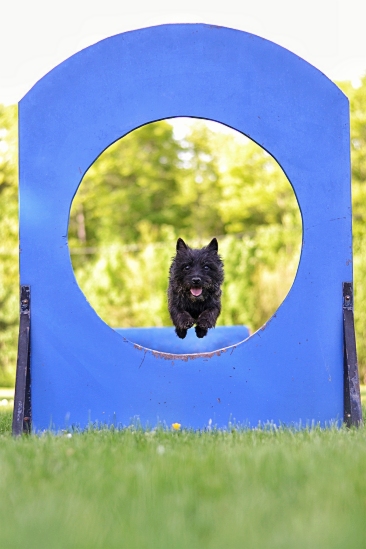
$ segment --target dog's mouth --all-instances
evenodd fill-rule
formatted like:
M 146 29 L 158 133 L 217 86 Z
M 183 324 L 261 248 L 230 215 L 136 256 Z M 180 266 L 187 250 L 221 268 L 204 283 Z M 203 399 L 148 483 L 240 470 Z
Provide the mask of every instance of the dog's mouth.
M 191 287 L 190 290 L 191 294 L 195 297 L 197 297 L 201 295 L 202 293 L 202 288 L 198 287 Z

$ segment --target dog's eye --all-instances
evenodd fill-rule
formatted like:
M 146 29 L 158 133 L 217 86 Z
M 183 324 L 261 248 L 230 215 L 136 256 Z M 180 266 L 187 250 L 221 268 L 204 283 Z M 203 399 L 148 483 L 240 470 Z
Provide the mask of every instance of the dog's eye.
M 184 268 L 184 270 L 188 271 L 190 269 L 190 265 L 186 265 Z
M 207 270 L 205 271 L 209 270 L 209 266 L 208 265 L 204 265 L 204 270 Z

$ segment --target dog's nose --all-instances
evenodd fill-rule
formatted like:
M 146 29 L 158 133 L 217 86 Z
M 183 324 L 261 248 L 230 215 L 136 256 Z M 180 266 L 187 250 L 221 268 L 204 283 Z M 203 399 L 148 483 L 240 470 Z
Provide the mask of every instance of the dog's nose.
M 201 278 L 199 277 L 193 277 L 192 279 L 192 283 L 197 285 L 201 283 Z

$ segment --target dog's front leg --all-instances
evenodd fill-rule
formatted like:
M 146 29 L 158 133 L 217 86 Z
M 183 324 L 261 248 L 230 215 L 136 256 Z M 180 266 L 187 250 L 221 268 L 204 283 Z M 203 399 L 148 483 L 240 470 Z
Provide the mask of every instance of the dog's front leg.
M 208 329 L 215 327 L 217 319 L 220 313 L 220 309 L 213 307 L 215 308 L 210 308 L 203 311 L 199 316 L 197 320 L 196 327 L 195 329 L 197 337 L 202 338 L 207 335 Z
M 178 337 L 182 339 L 186 338 L 187 330 L 194 325 L 195 321 L 187 311 L 176 311 L 171 315 L 173 323 L 175 326 L 175 330 Z

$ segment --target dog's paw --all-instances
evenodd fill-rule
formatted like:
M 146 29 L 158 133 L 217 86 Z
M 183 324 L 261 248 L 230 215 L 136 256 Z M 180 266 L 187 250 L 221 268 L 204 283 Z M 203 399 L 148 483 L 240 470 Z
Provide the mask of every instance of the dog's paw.
M 198 338 L 202 338 L 206 336 L 208 331 L 208 329 L 201 326 L 196 326 L 195 331 Z
M 198 327 L 201 329 L 205 329 L 207 334 L 207 330 L 215 327 L 215 324 L 210 321 L 209 319 L 203 318 L 199 318 L 196 327 Z
M 186 329 L 176 328 L 175 331 L 176 333 L 179 338 L 184 339 L 186 337 L 187 331 Z
M 192 327 L 195 323 L 194 319 L 193 319 L 189 313 L 185 312 L 180 315 L 179 319 L 179 323 L 177 324 L 177 328 L 183 330 L 183 329 L 187 330 Z
M 205 310 L 199 315 L 196 325 L 203 329 L 207 329 L 214 328 L 215 326 L 218 314 L 217 314 L 216 310 L 210 310 L 212 309 L 207 310 Z

